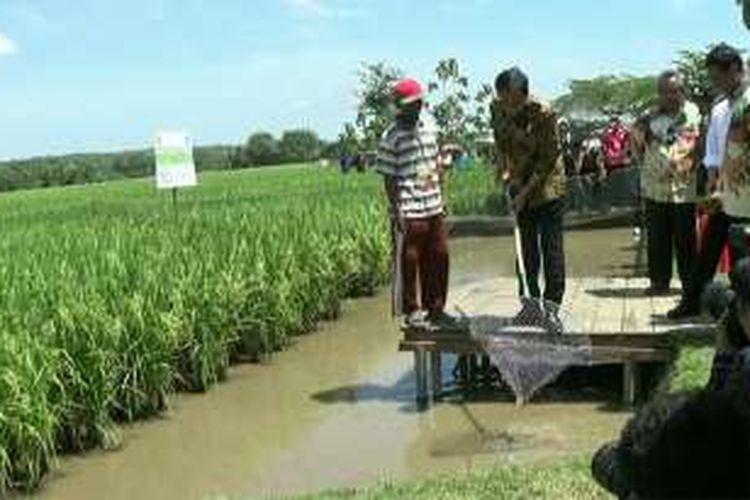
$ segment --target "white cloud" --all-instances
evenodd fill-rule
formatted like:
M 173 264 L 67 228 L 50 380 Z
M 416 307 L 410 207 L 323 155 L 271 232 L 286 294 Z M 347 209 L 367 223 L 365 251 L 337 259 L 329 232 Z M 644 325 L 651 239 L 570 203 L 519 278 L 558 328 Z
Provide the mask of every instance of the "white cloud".
M 682 13 L 687 11 L 701 4 L 704 0 L 672 0 L 672 6 L 677 12 Z
M 437 5 L 437 9 L 441 14 L 449 16 L 469 16 L 481 14 L 488 11 L 486 10 L 494 5 L 488 0 L 441 0 Z
M 373 11 L 366 7 L 358 6 L 350 6 L 340 5 L 329 0 L 283 0 L 284 4 L 298 14 L 308 17 L 320 18 L 355 19 L 362 19 L 374 16 Z
M 320 0 L 283 0 L 285 4 L 297 12 L 305 14 L 312 14 L 318 16 L 325 16 L 329 15 L 330 11 Z
M 0 56 L 5 56 L 14 54 L 19 50 L 15 42 L 6 36 L 2 33 L 0 33 Z

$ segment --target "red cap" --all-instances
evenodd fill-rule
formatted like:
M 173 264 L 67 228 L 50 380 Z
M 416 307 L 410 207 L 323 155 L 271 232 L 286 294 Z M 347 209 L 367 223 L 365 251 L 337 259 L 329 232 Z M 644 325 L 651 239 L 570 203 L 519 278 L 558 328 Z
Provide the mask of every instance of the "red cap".
M 397 82 L 394 87 L 394 95 L 396 104 L 398 107 L 423 99 L 423 90 L 421 85 L 417 80 L 410 78 L 406 78 Z

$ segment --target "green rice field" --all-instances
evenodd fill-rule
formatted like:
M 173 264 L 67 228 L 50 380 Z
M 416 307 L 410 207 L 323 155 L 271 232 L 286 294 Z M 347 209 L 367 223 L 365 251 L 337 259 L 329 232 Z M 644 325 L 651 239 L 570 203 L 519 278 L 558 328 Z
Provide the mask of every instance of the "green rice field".
M 33 490 L 50 468 L 57 453 L 118 445 L 118 423 L 153 416 L 166 408 L 168 394 L 176 390 L 204 391 L 223 377 L 230 362 L 255 358 L 286 346 L 292 337 L 312 331 L 319 320 L 336 317 L 342 298 L 372 293 L 386 282 L 389 270 L 390 239 L 380 176 L 339 173 L 334 169 L 290 167 L 205 174 L 198 187 L 180 191 L 175 205 L 169 192 L 157 192 L 150 179 L 78 187 L 17 192 L 0 196 L 0 325 L 0 490 Z M 490 174 L 479 168 L 455 174 L 450 181 L 451 205 L 459 212 L 473 212 L 492 189 Z

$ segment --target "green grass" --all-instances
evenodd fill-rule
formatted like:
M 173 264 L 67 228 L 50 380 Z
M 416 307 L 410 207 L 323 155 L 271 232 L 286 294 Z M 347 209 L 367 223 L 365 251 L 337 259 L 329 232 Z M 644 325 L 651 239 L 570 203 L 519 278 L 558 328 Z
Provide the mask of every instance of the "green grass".
M 405 499 L 444 500 L 455 499 L 515 499 L 519 500 L 534 499 L 603 499 L 612 498 L 590 478 L 590 460 L 585 457 L 577 457 L 550 464 L 543 464 L 527 467 L 513 466 L 491 469 L 486 471 L 462 475 L 444 476 L 415 483 L 402 485 L 386 484 L 372 489 L 354 490 L 341 490 L 300 497 L 305 500 L 336 500 L 351 499 L 374 500 Z
M 505 206 L 505 200 L 496 185 L 494 174 L 490 167 L 482 163 L 474 163 L 467 169 L 454 169 L 446 178 L 447 203 L 451 214 L 456 215 L 474 215 L 479 214 L 494 215 L 506 213 Z
M 698 389 L 705 386 L 709 379 L 711 363 L 715 349 L 711 347 L 696 345 L 692 343 L 684 343 L 683 345 L 677 346 L 678 352 L 676 359 L 670 370 L 666 386 L 668 391 L 673 392 L 696 389 Z

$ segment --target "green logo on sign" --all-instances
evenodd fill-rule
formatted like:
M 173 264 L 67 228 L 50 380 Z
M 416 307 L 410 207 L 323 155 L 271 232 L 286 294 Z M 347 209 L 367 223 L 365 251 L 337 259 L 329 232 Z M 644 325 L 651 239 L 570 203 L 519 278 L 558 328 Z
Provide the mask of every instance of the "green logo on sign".
M 180 148 L 159 148 L 156 153 L 156 157 L 157 163 L 160 167 L 167 168 L 183 167 L 191 163 L 191 156 L 188 150 Z

